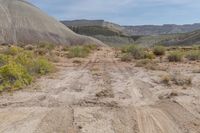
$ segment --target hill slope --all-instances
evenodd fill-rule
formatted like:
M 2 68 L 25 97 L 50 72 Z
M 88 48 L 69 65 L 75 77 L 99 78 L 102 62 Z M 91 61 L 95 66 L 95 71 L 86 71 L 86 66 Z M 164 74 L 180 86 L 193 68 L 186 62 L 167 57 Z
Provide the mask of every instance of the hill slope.
M 200 30 L 198 30 L 193 32 L 181 34 L 173 38 L 165 40 L 166 41 L 162 41 L 163 44 L 168 45 L 195 45 L 200 44 Z
M 26 1 L 22 0 L 0 0 L 0 43 L 31 43 L 46 42 L 58 44 L 67 44 L 71 45 L 76 44 L 86 44 L 93 43 L 102 44 L 101 42 L 95 39 L 88 37 L 78 35 L 53 18 L 48 16 L 39 9 Z

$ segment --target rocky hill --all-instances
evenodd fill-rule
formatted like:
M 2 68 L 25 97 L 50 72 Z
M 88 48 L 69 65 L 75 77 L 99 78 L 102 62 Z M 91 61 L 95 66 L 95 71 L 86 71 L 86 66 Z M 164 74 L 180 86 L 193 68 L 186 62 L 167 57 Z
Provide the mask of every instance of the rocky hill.
M 72 31 L 61 23 L 46 14 L 38 8 L 26 1 L 22 0 L 0 0 L 0 34 L 0 43 L 31 43 L 46 42 L 58 44 L 66 44 L 70 45 L 77 44 L 102 44 L 101 42 L 93 38 L 80 35 L 77 34 Z

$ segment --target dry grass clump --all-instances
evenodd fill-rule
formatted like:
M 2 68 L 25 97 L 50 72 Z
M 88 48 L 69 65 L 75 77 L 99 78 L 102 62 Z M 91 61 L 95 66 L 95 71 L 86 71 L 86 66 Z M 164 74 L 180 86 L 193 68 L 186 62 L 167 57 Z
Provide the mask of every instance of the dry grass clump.
M 181 62 L 183 59 L 183 53 L 180 51 L 173 51 L 175 52 L 170 52 L 168 56 L 169 63 L 170 62 Z
M 125 53 L 121 56 L 121 61 L 126 62 L 128 62 L 132 61 L 132 56 L 130 55 L 131 54 Z
M 97 46 L 95 45 L 87 45 L 83 46 L 74 46 L 70 47 L 68 51 L 68 56 L 67 54 L 68 58 L 76 58 L 74 57 L 84 58 L 88 56 L 92 51 L 97 49 Z
M 191 85 L 192 83 L 192 78 L 181 74 L 179 73 L 177 73 L 173 75 L 170 74 L 164 75 L 161 77 L 162 84 L 163 83 L 167 85 L 174 84 L 180 86 Z
M 189 60 L 193 61 L 200 60 L 200 51 L 198 50 L 191 50 L 193 51 L 189 51 L 186 55 L 186 58 Z
M 169 85 L 172 79 L 171 75 L 167 74 L 168 75 L 163 75 L 161 78 L 162 83 L 167 84 L 165 85 Z
M 159 70 L 163 71 L 167 70 L 165 69 L 160 66 L 159 65 L 158 63 L 149 59 L 145 59 L 137 61 L 135 67 L 143 67 L 149 70 Z

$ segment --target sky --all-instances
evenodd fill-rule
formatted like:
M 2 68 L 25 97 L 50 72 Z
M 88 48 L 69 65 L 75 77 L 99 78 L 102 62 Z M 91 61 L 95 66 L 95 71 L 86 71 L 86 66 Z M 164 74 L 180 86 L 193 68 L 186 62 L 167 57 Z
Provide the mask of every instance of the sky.
M 177 24 L 185 24 L 200 23 L 200 0 L 27 0 L 29 1 L 50 15 L 54 17 L 58 20 L 64 20 L 87 19 L 93 20 L 97 19 L 101 19 L 117 23 L 121 25 L 146 25 Z

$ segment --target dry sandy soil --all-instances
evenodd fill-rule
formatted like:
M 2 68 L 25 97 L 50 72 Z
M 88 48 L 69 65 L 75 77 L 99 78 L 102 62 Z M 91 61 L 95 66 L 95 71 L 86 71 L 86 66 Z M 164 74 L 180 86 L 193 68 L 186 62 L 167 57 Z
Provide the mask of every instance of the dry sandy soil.
M 184 63 L 168 63 L 166 62 L 160 63 L 160 66 L 168 68 L 164 71 L 158 70 L 148 70 L 144 68 L 134 67 L 135 62 L 129 63 L 124 63 L 119 61 L 115 56 L 115 52 L 110 48 L 105 47 L 96 52 L 86 59 L 78 59 L 83 63 L 79 64 L 73 63 L 74 59 L 61 62 L 57 64 L 59 72 L 53 74 L 42 78 L 32 85 L 23 90 L 15 92 L 11 94 L 2 94 L 0 97 L 0 133 L 200 133 L 200 73 L 192 72 L 199 69 L 200 63 L 196 62 Z M 192 85 L 177 85 L 173 83 L 169 85 L 162 83 L 162 76 L 169 74 L 179 75 L 180 81 L 186 76 L 190 76 L 192 81 Z

